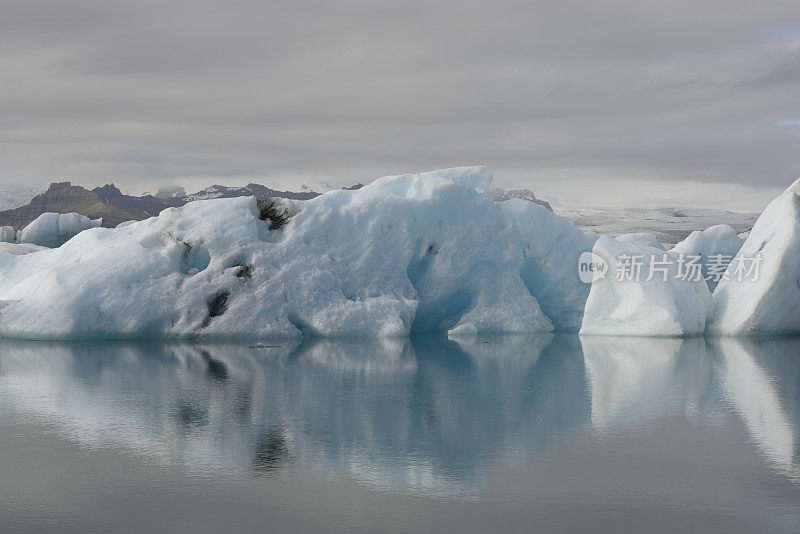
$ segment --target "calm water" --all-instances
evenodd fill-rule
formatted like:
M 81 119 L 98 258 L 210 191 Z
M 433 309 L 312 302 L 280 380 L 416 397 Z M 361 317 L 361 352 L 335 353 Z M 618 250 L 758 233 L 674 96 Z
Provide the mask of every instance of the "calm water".
M 457 343 L 428 338 L 374 342 L 311 342 L 296 346 L 252 348 L 245 345 L 126 343 L 63 344 L 3 341 L 0 345 L 0 532 L 250 532 L 534 532 L 800 532 L 800 340 L 759 341 L 544 337 L 512 337 Z

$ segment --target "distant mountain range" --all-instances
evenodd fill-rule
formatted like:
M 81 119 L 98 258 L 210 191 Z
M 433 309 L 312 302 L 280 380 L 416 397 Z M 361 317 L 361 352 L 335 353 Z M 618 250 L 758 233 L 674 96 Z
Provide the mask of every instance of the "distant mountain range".
M 251 183 L 243 187 L 234 187 L 215 185 L 189 195 L 180 186 L 160 189 L 156 195 L 133 196 L 124 194 L 112 183 L 91 190 L 65 182 L 51 184 L 45 192 L 37 195 L 26 205 L 0 212 L 0 226 L 12 226 L 18 231 L 45 212 L 66 213 L 75 212 L 94 219 L 102 218 L 104 227 L 114 227 L 123 222 L 133 220 L 141 220 L 157 215 L 163 210 L 170 207 L 178 207 L 192 201 L 247 196 L 254 196 L 259 199 L 274 197 L 301 200 L 308 200 L 321 194 L 313 191 L 296 192 L 275 190 L 263 185 Z M 526 189 L 507 191 L 500 189 L 492 189 L 492 196 L 497 202 L 518 198 L 540 204 L 553 211 L 547 202 L 537 199 L 531 190 Z M 364 185 L 360 183 L 343 189 L 352 190 L 360 189 Z
M 44 212 L 66 213 L 75 212 L 94 219 L 102 217 L 104 227 L 113 227 L 128 220 L 142 220 L 159 214 L 163 209 L 181 206 L 191 201 L 218 198 L 228 198 L 246 196 L 255 196 L 260 199 L 274 197 L 304 200 L 316 197 L 320 193 L 312 192 L 295 192 L 274 190 L 262 185 L 252 183 L 242 187 L 212 186 L 193 194 L 187 195 L 181 190 L 174 190 L 167 194 L 135 196 L 123 194 L 116 186 L 110 184 L 90 190 L 67 182 L 51 183 L 46 191 L 34 197 L 29 204 L 0 212 L 0 226 L 12 226 L 19 231 Z

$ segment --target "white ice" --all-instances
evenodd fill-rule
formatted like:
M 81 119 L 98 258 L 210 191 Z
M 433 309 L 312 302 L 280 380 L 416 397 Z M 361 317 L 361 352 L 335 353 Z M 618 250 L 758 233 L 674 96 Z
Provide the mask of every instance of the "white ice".
M 714 293 L 715 308 L 710 330 L 721 334 L 736 335 L 787 334 L 800 333 L 800 179 L 769 204 L 755 224 L 741 249 L 728 268 L 727 279 L 720 282 Z
M 0 229 L 0 243 L 16 243 L 16 232 L 12 226 L 2 226 Z
M 84 230 L 101 226 L 102 219 L 92 220 L 85 216 L 75 213 L 60 214 L 56 213 L 44 213 L 30 223 L 19 233 L 17 241 L 21 243 L 27 243 L 47 247 L 58 247 L 76 235 Z
M 616 240 L 625 243 L 631 243 L 643 245 L 659 249 L 664 250 L 663 245 L 658 240 L 655 234 L 646 232 L 639 232 L 637 233 L 620 234 L 615 237 Z
M 702 275 L 707 281 L 710 291 L 714 291 L 719 281 L 717 276 L 709 276 L 709 265 L 719 260 L 723 261 L 723 268 L 738 253 L 744 242 L 737 234 L 734 228 L 728 225 L 721 224 L 713 226 L 703 231 L 692 232 L 687 238 L 673 247 L 670 252 L 681 254 L 688 258 L 692 256 L 700 256 L 702 264 Z
M 608 236 L 600 236 L 592 252 L 608 264 L 608 275 L 593 281 L 587 302 L 581 329 L 581 334 L 652 336 L 683 336 L 703 333 L 707 319 L 712 309 L 711 293 L 703 280 L 683 280 L 678 272 L 679 266 L 675 256 L 661 249 L 632 243 L 624 243 Z

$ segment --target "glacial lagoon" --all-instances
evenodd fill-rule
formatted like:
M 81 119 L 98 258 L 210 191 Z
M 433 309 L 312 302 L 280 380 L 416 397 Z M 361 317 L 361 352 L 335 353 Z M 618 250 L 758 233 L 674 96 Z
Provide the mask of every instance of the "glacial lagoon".
M 541 335 L 451 340 L 434 337 L 382 340 L 316 340 L 284 344 L 0 342 L 0 532 L 222 532 L 236 524 L 236 532 L 621 532 L 800 532 L 800 339 L 615 338 Z

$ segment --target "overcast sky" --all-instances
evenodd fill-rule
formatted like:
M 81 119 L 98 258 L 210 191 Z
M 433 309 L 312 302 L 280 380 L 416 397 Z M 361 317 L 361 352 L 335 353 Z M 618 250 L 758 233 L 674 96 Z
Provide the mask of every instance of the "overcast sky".
M 157 189 L 160 184 L 180 184 L 191 190 L 211 183 L 240 184 L 253 181 L 290 188 L 314 181 L 342 185 L 386 175 L 468 164 L 484 164 L 493 169 L 498 185 L 531 187 L 541 195 L 588 203 L 653 202 L 696 204 L 740 201 L 739 209 L 760 209 L 768 197 L 800 176 L 800 3 L 796 1 L 511 1 L 225 1 L 0 0 L 0 183 L 44 183 L 65 179 L 91 186 L 112 181 L 131 193 Z

